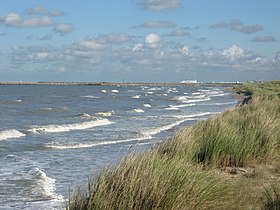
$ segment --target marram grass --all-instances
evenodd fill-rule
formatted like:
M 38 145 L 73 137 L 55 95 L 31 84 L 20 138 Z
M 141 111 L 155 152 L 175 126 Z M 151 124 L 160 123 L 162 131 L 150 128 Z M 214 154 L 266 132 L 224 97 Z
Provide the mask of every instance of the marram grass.
M 175 133 L 173 137 L 158 145 L 148 152 L 132 154 L 123 160 L 119 165 L 105 169 L 89 182 L 86 190 L 77 189 L 75 193 L 71 196 L 67 205 L 67 209 L 98 209 L 102 210 L 111 209 L 119 209 L 123 210 L 130 209 L 172 209 L 176 210 L 193 209 L 280 209 L 279 199 L 280 167 L 280 82 L 271 82 L 256 84 L 246 84 L 236 88 L 236 92 L 247 94 L 246 104 L 224 112 L 219 115 L 213 116 L 190 127 L 182 129 Z M 249 168 L 253 170 L 252 176 L 245 176 L 241 174 Z M 225 172 L 229 168 L 230 173 Z M 277 187 L 271 187 L 272 183 Z M 237 171 L 242 171 L 238 175 Z
M 114 168 L 108 169 L 100 173 L 91 184 L 88 194 L 81 203 L 81 198 L 71 198 L 76 201 L 80 199 L 79 205 L 83 202 L 83 206 L 77 206 L 76 203 L 71 204 L 71 199 L 69 209 L 148 209 L 168 209 L 172 210 L 183 209 L 209 209 L 213 208 L 220 209 L 224 209 L 224 201 L 230 199 L 231 194 L 228 183 L 222 180 L 212 172 L 205 173 L 200 167 L 185 163 L 178 160 L 170 160 L 160 156 L 155 152 L 140 154 L 135 154 L 123 160 L 118 167 Z

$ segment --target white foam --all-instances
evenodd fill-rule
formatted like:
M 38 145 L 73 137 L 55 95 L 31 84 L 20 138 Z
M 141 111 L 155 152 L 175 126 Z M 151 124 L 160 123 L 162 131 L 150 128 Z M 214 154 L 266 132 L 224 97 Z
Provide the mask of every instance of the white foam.
M 0 131 L 0 140 L 4 140 L 14 138 L 19 138 L 25 136 L 27 136 L 23 133 L 22 133 L 19 131 L 15 129 L 10 129 L 12 130 L 8 130 Z
M 111 115 L 115 114 L 114 110 L 110 110 L 112 111 L 102 112 L 100 112 L 96 113 L 96 115 L 104 117 L 113 116 Z
M 200 89 L 197 91 L 202 92 L 210 92 L 210 90 L 206 89 Z
M 134 112 L 140 113 L 144 113 L 144 110 L 137 108 L 138 109 L 133 109 Z
M 47 108 L 42 108 L 41 111 L 46 112 L 54 111 L 53 110 L 53 109 L 49 107 L 45 107 Z
M 150 108 L 152 106 L 149 104 L 143 104 L 144 107 Z
M 191 99 L 181 101 L 184 103 L 193 103 L 206 101 L 210 101 L 212 99 L 208 97 L 207 98 L 199 99 Z
M 164 108 L 166 110 L 179 110 L 179 108 L 185 107 L 196 106 L 196 104 L 194 103 L 190 103 L 188 104 L 174 105 L 170 105 Z
M 86 95 L 84 96 L 80 96 L 83 98 L 89 98 L 94 99 L 101 98 L 93 95 Z
M 141 97 L 140 95 L 136 95 L 134 96 L 130 97 L 136 99 L 137 99 Z
M 111 90 L 112 93 L 119 93 L 119 91 L 115 89 Z
M 63 145 L 49 144 L 45 145 L 45 147 L 53 149 L 61 150 L 70 149 L 76 149 L 89 148 L 99 146 L 109 145 L 122 143 L 134 141 L 138 141 L 145 140 L 151 138 L 150 136 L 143 136 L 143 137 L 120 140 L 106 141 L 92 143 L 88 143 L 82 144 L 83 143 L 75 144 Z
M 143 136 L 141 137 L 128 139 L 120 140 L 104 141 L 100 142 L 88 143 L 82 144 L 82 143 L 63 145 L 59 145 L 58 143 L 46 144 L 45 147 L 53 149 L 61 150 L 70 149 L 76 149 L 89 148 L 99 146 L 107 145 L 116 144 L 134 141 L 141 141 L 151 139 L 153 135 L 159 134 L 159 133 L 170 129 L 181 124 L 186 121 L 190 121 L 197 120 L 193 118 L 196 117 L 203 116 L 211 114 L 210 112 L 204 112 L 206 113 L 201 113 L 190 115 L 186 115 L 174 116 L 177 118 L 183 118 L 183 119 L 167 125 L 162 126 L 145 131 L 141 132 Z
M 190 97 L 187 96 L 188 99 L 198 99 L 205 98 L 205 95 L 203 94 L 196 94 L 198 95 L 188 96 Z
M 36 126 L 28 130 L 28 132 L 39 133 L 43 133 L 45 132 L 50 133 L 61 132 L 65 132 L 73 130 L 79 130 L 88 129 L 94 127 L 108 125 L 112 123 L 112 122 L 107 119 L 100 119 L 98 120 L 85 122 L 79 123 L 70 124 L 52 125 L 40 126 Z
M 210 97 L 206 97 L 203 95 L 199 96 L 201 95 L 198 95 L 196 96 L 191 97 L 187 96 L 178 96 L 172 99 L 175 100 L 180 101 L 184 103 L 193 103 L 197 102 L 208 101 L 212 99 Z
M 163 89 L 164 88 L 154 87 L 152 88 L 147 89 L 150 91 L 158 91 Z
M 101 90 L 102 93 L 106 93 L 108 91 L 104 90 Z
M 214 94 L 210 96 L 212 97 L 216 97 L 225 96 L 227 94 L 223 93 L 217 93 L 219 94 Z
M 83 118 L 95 118 L 95 117 L 89 114 L 85 113 L 82 113 L 78 115 L 78 117 Z
M 184 118 L 192 118 L 204 116 L 209 115 L 214 113 L 208 112 L 202 112 L 204 113 L 200 113 L 188 115 L 183 115 L 173 116 L 179 119 Z
M 175 111 L 179 110 L 179 108 L 175 106 L 170 105 L 170 106 L 163 108 L 166 110 Z
M 188 100 L 188 97 L 186 96 L 177 96 L 171 99 L 174 100 L 181 101 Z
M 238 102 L 224 102 L 220 103 L 215 103 L 215 105 L 227 105 L 236 104 Z
M 186 121 L 190 121 L 195 119 L 190 118 L 186 118 L 181 120 L 180 120 L 176 122 L 166 125 L 156 128 L 146 131 L 143 132 L 144 135 L 147 136 L 151 137 L 152 136 L 160 133 L 164 131 L 169 130 L 174 127 L 179 125 Z
M 216 97 L 223 96 L 227 95 L 227 94 L 220 90 L 212 90 L 214 91 L 209 91 L 205 93 L 207 94 L 211 97 Z
M 57 195 L 55 192 L 56 188 L 55 183 L 55 179 L 48 177 L 45 172 L 41 170 L 38 168 L 33 168 L 27 173 L 30 175 L 35 179 L 36 183 L 36 191 L 41 194 L 48 197 L 48 198 L 53 199 L 60 201 L 64 201 L 64 200 L 62 195 Z

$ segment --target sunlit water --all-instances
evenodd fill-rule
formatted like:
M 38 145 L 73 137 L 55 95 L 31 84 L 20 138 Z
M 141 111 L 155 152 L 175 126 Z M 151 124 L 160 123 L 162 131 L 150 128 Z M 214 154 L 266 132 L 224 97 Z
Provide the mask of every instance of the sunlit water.
M 120 158 L 134 150 L 150 149 L 155 143 L 159 142 L 180 127 L 192 124 L 235 105 L 236 101 L 229 92 L 225 91 L 222 87 L 190 87 L 186 86 L 170 87 L 152 87 L 138 86 L 134 87 L 98 86 L 14 86 L 0 86 L 0 209 L 62 209 L 65 201 L 68 197 L 69 188 L 86 182 L 89 177 L 105 166 L 116 163 Z

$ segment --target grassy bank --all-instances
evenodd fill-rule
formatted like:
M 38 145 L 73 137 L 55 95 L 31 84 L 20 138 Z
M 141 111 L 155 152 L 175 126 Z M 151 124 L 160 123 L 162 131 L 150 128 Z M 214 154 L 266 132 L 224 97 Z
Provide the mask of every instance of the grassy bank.
M 154 147 L 151 151 L 132 155 L 124 159 L 118 166 L 105 169 L 90 181 L 85 189 L 79 189 L 71 196 L 67 209 L 177 209 L 280 209 L 280 94 L 280 81 L 260 84 L 247 84 L 237 87 L 235 91 L 247 96 L 242 105 L 238 106 L 219 115 L 213 116 L 190 127 L 182 129 L 175 133 L 173 137 Z

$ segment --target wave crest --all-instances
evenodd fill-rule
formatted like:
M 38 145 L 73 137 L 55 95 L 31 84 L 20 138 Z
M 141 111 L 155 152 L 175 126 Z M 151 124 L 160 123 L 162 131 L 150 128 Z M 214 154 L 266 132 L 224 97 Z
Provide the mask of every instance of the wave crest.
M 25 136 L 27 136 L 23 133 L 22 133 L 19 131 L 15 129 L 10 129 L 12 130 L 8 130 L 0 131 L 0 140 L 4 140 L 12 138 L 19 138 Z
M 75 130 L 79 130 L 88 129 L 94 127 L 112 124 L 112 122 L 107 119 L 100 119 L 98 120 L 85 122 L 79 123 L 67 124 L 55 125 L 37 126 L 28 130 L 28 132 L 37 133 L 46 133 L 65 132 Z

